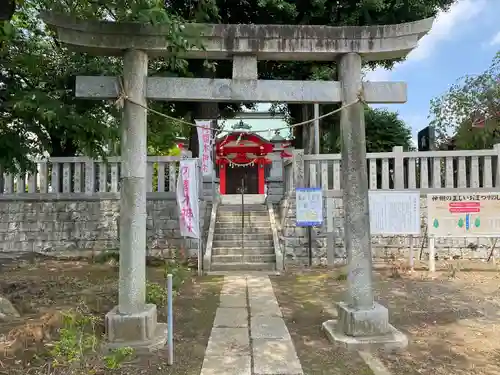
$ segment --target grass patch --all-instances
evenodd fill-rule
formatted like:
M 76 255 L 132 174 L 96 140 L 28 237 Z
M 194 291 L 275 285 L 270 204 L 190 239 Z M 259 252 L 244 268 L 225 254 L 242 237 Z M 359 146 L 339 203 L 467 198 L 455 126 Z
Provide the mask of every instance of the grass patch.
M 173 277 L 173 288 L 175 292 L 174 309 L 174 325 L 175 363 L 170 368 L 166 366 L 166 349 L 147 355 L 139 355 L 129 348 L 120 349 L 107 354 L 101 351 L 104 328 L 104 315 L 117 304 L 118 270 L 112 263 L 118 260 L 112 255 L 105 255 L 100 262 L 47 260 L 28 263 L 19 263 L 3 269 L 0 293 L 10 300 L 21 313 L 21 317 L 0 325 L 0 374 L 7 368 L 6 374 L 65 375 L 127 374 L 132 375 L 198 374 L 201 368 L 204 354 L 219 301 L 222 278 L 210 277 L 196 278 L 188 267 L 169 262 L 156 267 L 147 267 L 147 302 L 158 304 L 158 321 L 166 322 L 166 274 L 171 273 Z

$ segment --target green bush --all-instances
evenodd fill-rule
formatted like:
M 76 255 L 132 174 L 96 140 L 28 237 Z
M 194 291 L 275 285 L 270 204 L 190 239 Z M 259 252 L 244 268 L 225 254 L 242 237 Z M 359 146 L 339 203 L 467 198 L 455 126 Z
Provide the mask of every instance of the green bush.
M 167 302 L 167 291 L 165 287 L 157 283 L 151 282 L 146 282 L 146 303 L 150 304 L 154 304 L 159 307 L 165 306 Z
M 62 325 L 59 331 L 59 337 L 53 344 L 52 348 L 48 353 L 51 366 L 56 369 L 65 369 L 64 374 L 78 375 L 95 374 L 100 369 L 117 369 L 121 367 L 125 361 L 131 359 L 134 353 L 132 348 L 121 348 L 112 350 L 105 354 L 100 352 L 101 337 L 97 329 L 98 325 L 102 323 L 101 319 L 91 314 L 85 305 L 80 305 L 77 309 L 64 312 L 62 319 Z
M 161 307 L 165 306 L 167 303 L 167 289 L 166 280 L 168 274 L 172 274 L 172 287 L 173 297 L 177 294 L 184 283 L 191 275 L 191 271 L 188 267 L 173 261 L 168 261 L 165 265 L 164 273 L 165 277 L 165 284 L 161 285 L 157 283 L 148 281 L 146 285 L 146 303 L 151 303 Z
M 172 287 L 174 291 L 178 291 L 184 283 L 184 282 L 190 278 L 191 274 L 191 270 L 186 266 L 173 261 L 171 261 L 166 263 L 165 268 L 165 280 L 168 274 L 172 274 Z

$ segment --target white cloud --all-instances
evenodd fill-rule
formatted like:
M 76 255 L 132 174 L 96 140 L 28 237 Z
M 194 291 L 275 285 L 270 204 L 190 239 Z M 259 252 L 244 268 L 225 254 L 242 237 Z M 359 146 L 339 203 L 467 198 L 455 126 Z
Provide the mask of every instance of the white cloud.
M 461 25 L 464 25 L 476 17 L 486 8 L 487 0 L 460 0 L 453 4 L 447 12 L 440 12 L 437 16 L 432 28 L 430 32 L 420 40 L 418 47 L 410 53 L 407 60 L 412 60 L 417 61 L 425 59 L 430 56 L 440 42 L 453 39 L 457 31 L 460 31 Z
M 498 32 L 498 33 L 494 35 L 489 44 L 491 45 L 489 46 L 495 46 L 500 44 L 500 32 Z
M 378 68 L 374 70 L 367 70 L 365 73 L 365 80 L 368 81 L 389 81 L 391 77 L 391 73 L 393 73 L 389 70 L 384 69 L 380 68 Z
M 395 66 L 393 70 L 416 61 L 421 61 L 429 57 L 441 42 L 452 39 L 459 34 L 456 30 L 460 31 L 461 26 L 476 17 L 486 8 L 487 0 L 460 0 L 453 4 L 447 12 L 439 12 L 430 31 L 430 32 L 421 39 L 418 46 L 410 53 L 404 62 Z M 392 71 L 380 68 L 367 72 L 365 79 L 371 81 L 382 81 L 390 80 Z M 498 43 L 500 43 L 500 33 L 495 37 L 498 37 Z

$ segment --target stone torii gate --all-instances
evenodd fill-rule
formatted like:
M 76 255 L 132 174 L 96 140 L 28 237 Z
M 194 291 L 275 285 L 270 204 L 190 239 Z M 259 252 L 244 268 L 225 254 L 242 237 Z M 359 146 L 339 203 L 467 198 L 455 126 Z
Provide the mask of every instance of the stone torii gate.
M 146 197 L 147 118 L 146 99 L 173 101 L 336 103 L 350 104 L 357 101 L 360 91 L 366 103 L 406 103 L 406 84 L 398 82 L 362 82 L 362 61 L 394 59 L 406 56 L 430 29 L 433 19 L 397 25 L 358 27 L 299 26 L 277 25 L 186 25 L 204 33 L 200 38 L 205 50 L 193 49 L 183 52 L 181 57 L 189 59 L 233 60 L 232 79 L 176 78 L 148 77 L 148 58 L 168 54 L 164 28 L 130 23 L 119 24 L 108 22 L 79 21 L 63 15 L 44 14 L 45 23 L 57 30 L 59 40 L 71 48 L 99 55 L 124 56 L 123 85 L 128 99 L 124 104 L 122 140 L 122 159 L 123 181 L 121 193 L 119 305 L 105 316 L 108 339 L 112 346 L 154 347 L 164 344 L 164 328 L 157 325 L 155 305 L 145 305 Z M 363 105 L 360 101 L 341 110 L 343 195 L 345 215 L 345 241 L 349 262 L 348 292 L 347 301 L 338 305 L 339 322 L 327 321 L 323 326 L 331 339 L 345 345 L 379 344 L 404 345 L 407 339 L 388 323 L 388 309 L 374 302 L 372 287 L 372 261 L 369 219 L 364 114 Z M 258 80 L 257 60 L 294 61 L 338 61 L 340 82 L 308 81 Z M 90 99 L 110 99 L 119 97 L 117 77 L 76 77 L 76 97 Z M 297 175 L 295 181 L 303 181 L 303 175 Z

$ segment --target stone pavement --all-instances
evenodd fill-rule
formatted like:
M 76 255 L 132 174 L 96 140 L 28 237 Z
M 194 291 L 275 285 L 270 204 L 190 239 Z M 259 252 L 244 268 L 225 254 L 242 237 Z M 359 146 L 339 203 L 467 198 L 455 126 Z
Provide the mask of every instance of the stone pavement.
M 271 282 L 268 276 L 255 276 L 225 276 L 224 283 L 221 293 L 219 306 L 205 354 L 201 375 L 302 375 L 303 371 L 291 338 L 282 316 L 281 310 L 274 294 Z

